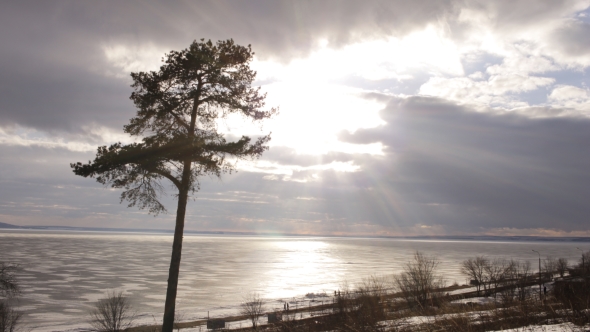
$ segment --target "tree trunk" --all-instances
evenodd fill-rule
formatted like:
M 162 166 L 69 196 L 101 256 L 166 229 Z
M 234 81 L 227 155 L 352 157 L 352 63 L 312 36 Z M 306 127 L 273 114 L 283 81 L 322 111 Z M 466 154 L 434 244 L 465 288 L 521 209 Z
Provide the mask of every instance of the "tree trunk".
M 183 170 L 181 186 L 179 190 L 178 205 L 177 210 L 176 221 L 169 273 L 166 297 L 163 321 L 162 332 L 173 332 L 175 311 L 175 305 L 177 293 L 182 246 L 184 224 L 188 194 L 190 186 L 190 176 L 191 160 L 185 160 Z

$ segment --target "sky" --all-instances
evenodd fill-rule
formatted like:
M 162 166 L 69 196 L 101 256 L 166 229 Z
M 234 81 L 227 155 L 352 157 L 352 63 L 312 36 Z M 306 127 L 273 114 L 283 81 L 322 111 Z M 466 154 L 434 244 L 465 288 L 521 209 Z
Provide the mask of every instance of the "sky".
M 173 229 L 176 208 L 173 186 L 164 182 L 168 194 L 163 199 L 169 213 L 156 216 L 118 202 L 120 191 L 72 174 L 69 163 L 93 159 L 98 146 L 132 141 L 121 129 L 137 111 L 130 100 L 131 72 L 158 70 L 165 53 L 186 48 L 196 39 L 233 40 L 239 45 L 251 45 L 256 55 L 250 66 L 258 73 L 254 84 L 267 93 L 266 107 L 279 107 L 280 112 L 260 128 L 238 119 L 229 119 L 220 126 L 231 137 L 272 133 L 270 148 L 257 162 L 239 162 L 237 173 L 217 178 L 201 178 L 201 190 L 190 197 L 185 229 L 203 231 L 233 231 L 287 234 L 374 236 L 478 235 L 590 236 L 590 1 L 569 0 L 305 1 L 151 1 L 89 2 L 85 1 L 0 1 L 0 222 L 24 226 L 33 225 Z

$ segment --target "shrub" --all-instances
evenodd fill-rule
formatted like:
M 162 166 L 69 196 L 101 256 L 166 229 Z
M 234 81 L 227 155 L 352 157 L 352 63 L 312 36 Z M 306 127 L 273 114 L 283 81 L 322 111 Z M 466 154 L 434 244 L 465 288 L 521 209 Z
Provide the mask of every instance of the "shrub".
M 568 268 L 568 260 L 565 258 L 559 258 L 557 261 L 557 265 L 556 267 L 557 271 L 562 278 L 563 278 Z
M 441 275 L 437 272 L 439 261 L 434 257 L 427 256 L 420 252 L 414 254 L 413 260 L 408 262 L 404 267 L 402 273 L 394 276 L 394 285 L 411 308 L 416 306 L 423 308 L 430 304 L 436 303 L 436 291 L 444 286 L 444 281 Z
M 22 316 L 20 312 L 13 310 L 12 306 L 8 302 L 4 300 L 5 301 L 0 301 L 0 332 L 13 332 L 18 331 L 19 324 Z
M 478 296 L 483 285 L 485 293 L 486 289 L 486 282 L 485 278 L 487 269 L 490 263 L 486 257 L 482 256 L 478 256 L 474 258 L 470 258 L 462 262 L 461 267 L 461 273 L 465 275 L 470 278 L 471 284 L 476 286 Z
M 91 319 L 90 323 L 95 331 L 108 332 L 119 332 L 131 327 L 137 315 L 132 310 L 131 304 L 128 298 L 124 296 L 122 291 L 117 292 L 113 291 L 108 291 L 105 298 L 101 299 L 95 304 L 95 308 L 90 313 Z
M 264 301 L 260 297 L 259 293 L 251 293 L 245 297 L 244 301 L 241 305 L 241 314 L 248 317 L 251 321 L 254 329 L 256 330 L 259 317 L 263 315 L 265 310 L 264 305 Z
M 18 265 L 14 264 L 8 264 L 0 261 L 0 297 L 11 297 L 19 294 L 19 287 L 16 279 L 15 274 L 18 269 Z
M 13 309 L 13 307 L 9 302 L 11 297 L 18 295 L 20 291 L 15 274 L 18 269 L 18 265 L 0 262 L 0 332 L 13 332 L 18 331 L 22 315 L 23 314 Z

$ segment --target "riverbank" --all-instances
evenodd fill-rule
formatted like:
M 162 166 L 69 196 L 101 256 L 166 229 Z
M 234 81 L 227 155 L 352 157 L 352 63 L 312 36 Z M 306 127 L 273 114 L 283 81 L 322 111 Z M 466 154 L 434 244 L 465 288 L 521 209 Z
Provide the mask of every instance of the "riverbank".
M 539 298 L 535 280 L 525 288 L 528 296 L 524 301 L 507 301 L 503 295 L 509 288 L 499 289 L 484 296 L 473 287 L 467 285 L 438 288 L 430 305 L 421 307 L 408 307 L 404 294 L 384 292 L 380 290 L 376 293 L 349 292 L 333 297 L 331 302 L 296 309 L 265 312 L 256 330 L 270 332 L 280 331 L 284 332 L 307 331 L 317 332 L 334 331 L 390 331 L 403 332 L 426 331 L 451 331 L 464 332 L 487 331 L 524 331 L 563 332 L 588 331 L 590 317 L 586 311 L 577 312 L 564 306 L 555 290 L 553 282 L 547 283 L 549 293 Z M 235 331 L 251 331 L 252 327 L 248 317 L 243 315 L 220 318 L 226 323 L 225 329 Z M 178 331 L 187 332 L 206 331 L 207 319 L 180 323 L 174 325 Z M 160 332 L 160 325 L 137 326 L 128 331 L 134 332 Z M 271 323 L 266 319 L 269 314 L 278 314 L 281 320 Z

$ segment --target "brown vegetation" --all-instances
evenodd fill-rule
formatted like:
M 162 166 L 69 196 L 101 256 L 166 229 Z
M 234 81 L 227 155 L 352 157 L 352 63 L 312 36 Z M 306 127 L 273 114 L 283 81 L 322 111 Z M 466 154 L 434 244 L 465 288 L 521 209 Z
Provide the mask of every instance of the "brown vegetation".
M 248 318 L 252 322 L 252 326 L 255 331 L 257 328 L 259 317 L 263 315 L 265 311 L 264 302 L 261 298 L 259 294 L 255 293 L 251 293 L 244 298 L 244 302 L 241 304 L 241 308 L 240 313 Z
M 91 318 L 90 323 L 94 330 L 94 331 L 107 332 L 117 332 L 125 330 L 131 327 L 136 315 L 132 310 L 130 301 L 127 297 L 123 296 L 123 292 L 108 291 L 104 298 L 99 300 L 95 305 L 95 308 L 90 313 Z
M 17 332 L 22 318 L 22 314 L 14 309 L 7 301 L 0 301 L 0 332 Z
M 19 265 L 0 262 L 0 332 L 14 332 L 19 330 L 21 326 L 22 313 L 14 309 L 11 300 L 12 297 L 17 296 L 20 292 L 20 288 L 17 281 L 16 274 Z

